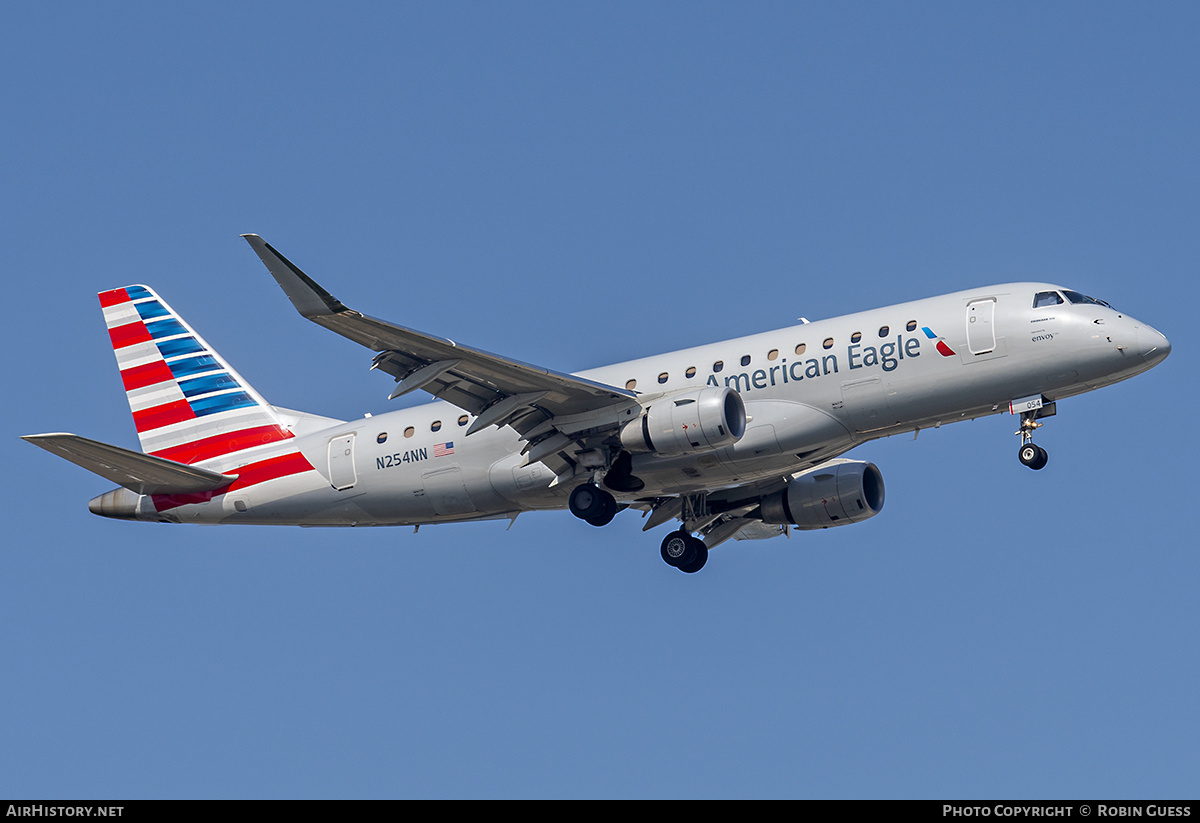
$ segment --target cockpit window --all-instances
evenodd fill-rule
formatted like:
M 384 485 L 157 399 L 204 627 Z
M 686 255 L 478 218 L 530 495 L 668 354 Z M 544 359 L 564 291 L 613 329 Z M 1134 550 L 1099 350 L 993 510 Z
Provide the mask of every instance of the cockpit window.
M 1063 292 L 1071 303 L 1078 304 L 1089 304 L 1102 306 L 1110 308 L 1112 307 L 1104 301 L 1093 298 L 1071 290 L 1064 290 Z
M 1055 291 L 1049 291 L 1047 292 L 1041 292 L 1035 295 L 1033 303 L 1033 308 L 1039 308 L 1062 304 L 1064 299 Z

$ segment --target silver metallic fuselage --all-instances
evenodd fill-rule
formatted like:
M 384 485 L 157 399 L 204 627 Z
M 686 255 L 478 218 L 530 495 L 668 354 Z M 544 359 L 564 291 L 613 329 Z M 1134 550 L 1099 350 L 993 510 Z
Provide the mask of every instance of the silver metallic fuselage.
M 635 386 L 643 403 L 660 393 L 710 386 L 733 387 L 743 398 L 749 420 L 745 435 L 734 445 L 704 454 L 670 458 L 641 453 L 633 458 L 633 473 L 647 484 L 635 494 L 615 495 L 622 501 L 744 485 L 803 470 L 878 437 L 1009 411 L 1010 401 L 1039 395 L 1052 402 L 1127 379 L 1160 363 L 1171 350 L 1166 338 L 1151 327 L 1104 305 L 1067 303 L 1034 309 L 1033 295 L 1060 287 L 1037 283 L 1012 283 L 935 297 L 580 372 L 580 376 L 616 387 Z M 158 513 L 147 496 L 135 501 L 126 493 L 118 516 L 179 522 L 320 525 L 401 525 L 515 516 L 519 511 L 565 508 L 570 489 L 586 477 L 558 478 L 542 463 L 524 466 L 523 443 L 513 429 L 490 427 L 466 437 L 467 415 L 450 403 L 434 402 L 343 423 L 301 414 L 289 419 L 296 438 L 288 444 L 317 469 Z M 279 444 L 199 464 L 219 472 L 236 474 L 239 466 L 269 457 Z

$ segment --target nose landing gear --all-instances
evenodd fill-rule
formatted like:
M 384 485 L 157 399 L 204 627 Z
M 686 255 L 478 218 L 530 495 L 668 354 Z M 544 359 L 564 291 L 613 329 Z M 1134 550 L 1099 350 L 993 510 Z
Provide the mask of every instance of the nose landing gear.
M 1022 412 L 1020 429 L 1016 433 L 1021 439 L 1021 445 L 1019 449 L 1018 456 L 1021 463 L 1034 470 L 1041 470 L 1048 463 L 1048 454 L 1045 449 L 1033 443 L 1033 432 L 1044 424 L 1036 421 L 1041 409 Z

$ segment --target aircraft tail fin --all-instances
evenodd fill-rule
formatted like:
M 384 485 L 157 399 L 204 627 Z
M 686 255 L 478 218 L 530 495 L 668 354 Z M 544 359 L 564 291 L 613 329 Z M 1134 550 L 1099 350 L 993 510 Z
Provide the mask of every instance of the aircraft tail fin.
M 142 449 L 144 453 L 179 463 L 190 464 L 293 437 L 271 406 L 218 354 L 150 288 L 142 285 L 131 285 L 98 294 Z

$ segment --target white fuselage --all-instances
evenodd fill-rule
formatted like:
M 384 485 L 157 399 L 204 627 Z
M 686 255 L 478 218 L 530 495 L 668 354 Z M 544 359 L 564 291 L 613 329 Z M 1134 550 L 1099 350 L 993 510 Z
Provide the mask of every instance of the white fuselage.
M 644 404 L 660 394 L 707 386 L 733 387 L 743 399 L 749 423 L 737 444 L 703 454 L 669 458 L 643 453 L 633 457 L 633 473 L 646 483 L 636 494 L 615 495 L 624 501 L 751 483 L 799 471 L 841 454 L 860 443 L 891 434 L 1009 411 L 1009 401 L 1039 395 L 1055 400 L 1105 386 L 1145 371 L 1163 358 L 1170 347 L 1161 333 L 1104 305 L 1066 303 L 1034 309 L 1033 295 L 1059 287 L 1035 283 L 1012 283 L 925 299 L 580 372 L 588 380 L 636 390 Z M 328 525 L 400 525 L 512 516 L 525 510 L 566 508 L 569 490 L 587 477 L 558 478 L 541 462 L 524 466 L 523 442 L 511 427 L 488 428 L 465 437 L 470 417 L 450 403 L 434 402 L 343 423 L 298 414 L 290 419 L 295 439 L 203 463 L 203 467 L 230 474 L 281 451 L 299 452 L 312 468 L 197 502 L 139 507 L 138 518 L 213 523 Z

